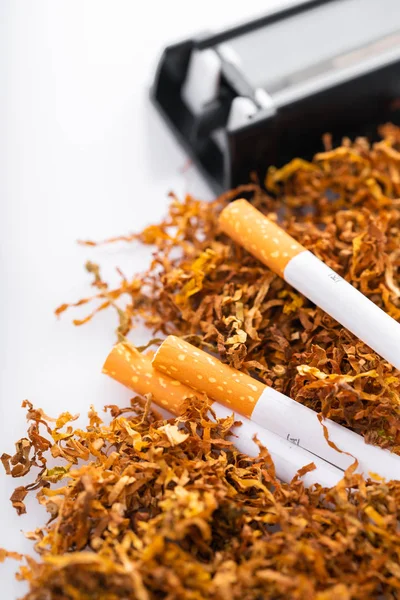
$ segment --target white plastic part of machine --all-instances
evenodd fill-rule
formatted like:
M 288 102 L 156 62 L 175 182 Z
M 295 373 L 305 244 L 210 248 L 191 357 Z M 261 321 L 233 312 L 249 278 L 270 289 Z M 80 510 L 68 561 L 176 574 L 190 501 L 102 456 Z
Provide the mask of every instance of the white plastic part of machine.
M 189 66 L 185 82 L 182 88 L 182 98 L 187 105 L 195 114 L 199 114 L 203 111 L 205 106 L 217 98 L 220 79 L 221 69 L 221 60 L 217 53 L 211 49 L 204 50 L 194 50 L 191 55 Z

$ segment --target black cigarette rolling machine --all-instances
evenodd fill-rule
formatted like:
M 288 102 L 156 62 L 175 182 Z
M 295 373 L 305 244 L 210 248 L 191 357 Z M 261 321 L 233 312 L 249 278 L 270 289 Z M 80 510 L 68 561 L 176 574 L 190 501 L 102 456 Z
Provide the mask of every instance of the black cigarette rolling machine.
M 268 165 L 283 165 L 295 156 L 309 158 L 322 148 L 321 137 L 329 131 L 337 143 L 345 136 L 365 135 L 373 139 L 377 137 L 377 126 L 388 121 L 400 123 L 400 0 L 308 0 L 220 33 L 199 36 L 166 48 L 160 60 L 151 94 L 155 104 L 177 137 L 217 192 L 249 181 L 250 173 L 257 170 L 262 178 Z

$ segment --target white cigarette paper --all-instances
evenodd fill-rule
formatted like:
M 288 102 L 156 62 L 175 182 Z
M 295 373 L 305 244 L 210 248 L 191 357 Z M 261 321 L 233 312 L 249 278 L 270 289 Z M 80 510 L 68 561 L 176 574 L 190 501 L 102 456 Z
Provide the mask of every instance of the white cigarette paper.
M 340 425 L 328 419 L 321 421 L 326 427 L 329 439 L 343 452 L 339 452 L 330 446 L 324 436 L 323 428 L 318 418 L 317 413 L 310 409 L 267 386 L 259 399 L 251 416 L 253 421 L 297 445 L 314 453 L 340 468 L 345 470 L 357 459 L 359 464 L 357 471 L 367 477 L 382 477 L 388 480 L 395 479 L 400 479 L 400 456 L 373 445 L 366 444 L 363 437 Z
M 284 278 L 287 282 L 340 323 L 396 368 L 400 369 L 400 324 L 391 317 L 309 251 L 304 251 L 296 256 L 289 262 L 284 271 Z
M 305 450 L 294 443 L 279 436 L 241 415 L 234 413 L 236 420 L 241 422 L 240 427 L 233 428 L 233 432 L 238 436 L 232 440 L 239 451 L 253 457 L 259 455 L 259 448 L 253 440 L 254 436 L 267 448 L 274 463 L 277 476 L 281 481 L 290 482 L 296 474 L 298 470 L 310 463 L 314 463 L 316 469 L 305 474 L 302 478 L 304 484 L 308 487 L 317 482 L 324 487 L 332 487 L 342 479 L 344 474 L 342 470 Z M 214 401 L 212 407 L 218 418 L 225 418 L 232 415 L 232 410 Z

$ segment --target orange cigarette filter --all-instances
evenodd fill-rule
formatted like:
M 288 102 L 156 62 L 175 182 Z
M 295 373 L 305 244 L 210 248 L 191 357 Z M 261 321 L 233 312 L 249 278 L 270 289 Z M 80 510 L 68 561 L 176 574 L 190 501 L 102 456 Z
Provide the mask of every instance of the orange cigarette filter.
M 273 271 L 282 277 L 285 269 L 290 260 L 306 249 L 276 224 L 261 213 L 254 206 L 244 199 L 239 199 L 229 204 L 221 213 L 219 219 L 220 227 L 227 235 L 266 265 Z
M 205 352 L 174 336 L 169 336 L 160 346 L 153 359 L 153 365 L 156 370 L 171 377 L 178 377 L 186 384 L 195 390 L 206 393 L 210 398 L 228 406 L 246 417 L 250 417 L 258 400 L 266 386 L 249 376 L 227 366 Z
M 155 370 L 152 365 L 152 352 L 145 355 L 142 354 L 132 346 L 125 342 L 116 344 L 108 356 L 103 367 L 103 372 L 140 395 L 151 393 L 156 404 L 163 407 L 174 414 L 179 414 L 181 405 L 187 397 L 193 396 L 193 389 L 187 386 L 173 378 L 163 376 L 161 372 Z

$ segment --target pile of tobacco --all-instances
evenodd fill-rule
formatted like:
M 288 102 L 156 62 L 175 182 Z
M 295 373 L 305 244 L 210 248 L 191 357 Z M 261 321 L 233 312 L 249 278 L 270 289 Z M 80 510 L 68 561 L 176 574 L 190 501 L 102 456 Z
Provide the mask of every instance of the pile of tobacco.
M 15 455 L 2 454 L 3 466 L 14 477 L 24 476 L 34 467 L 40 470 L 35 482 L 15 490 L 11 501 L 19 513 L 25 512 L 24 497 L 32 489 L 49 513 L 49 523 L 29 534 L 39 558 L 25 557 L 18 576 L 30 584 L 25 600 L 208 599 L 295 599 L 342 600 L 376 598 L 400 598 L 400 481 L 369 482 L 349 469 L 337 487 L 305 489 L 299 474 L 289 485 L 278 481 L 267 448 L 255 459 L 239 453 L 229 433 L 234 418 L 215 420 L 205 400 L 188 399 L 180 417 L 167 421 L 151 408 L 149 400 L 133 399 L 129 408 L 105 407 L 111 416 L 104 422 L 92 408 L 86 430 L 73 429 L 73 416 L 66 412 L 54 421 L 26 402 L 30 424 L 27 437 L 17 442 Z M 280 169 L 270 168 L 263 184 L 255 182 L 230 192 L 211 203 L 172 197 L 167 218 L 139 233 L 112 240 L 154 245 L 153 258 L 147 272 L 123 279 L 116 289 L 103 280 L 98 265 L 86 265 L 94 277 L 95 296 L 75 303 L 95 305 L 82 324 L 107 307 L 117 310 L 119 340 L 129 335 L 137 322 L 144 321 L 155 337 L 173 333 L 214 354 L 229 365 L 249 373 L 300 402 L 363 435 L 367 441 L 400 453 L 400 376 L 395 369 L 218 230 L 218 216 L 225 204 L 236 197 L 245 197 L 394 318 L 400 318 L 400 130 L 389 124 L 381 128 L 382 140 L 372 145 L 366 139 L 344 140 L 341 147 L 332 149 L 329 136 L 325 137 L 325 150 L 309 162 L 297 159 Z M 22 558 L 3 550 L 0 557 Z M 71 305 L 60 306 L 58 315 Z
M 400 482 L 372 483 L 350 473 L 333 489 L 305 489 L 299 477 L 286 486 L 275 478 L 273 465 L 266 449 L 261 449 L 259 458 L 251 458 L 237 452 L 227 437 L 233 419 L 214 421 L 208 417 L 208 405 L 191 400 L 180 418 L 166 422 L 143 401 L 134 399 L 130 408 L 107 407 L 113 418 L 107 426 L 91 408 L 87 430 L 73 430 L 73 415 L 64 413 L 54 422 L 28 404 L 29 437 L 18 442 L 15 457 L 2 457 L 6 470 L 15 476 L 25 473 L 33 466 L 39 466 L 40 474 L 30 489 L 39 489 L 38 498 L 51 516 L 47 525 L 28 535 L 40 556 L 39 561 L 27 557 L 27 565 L 20 568 L 19 577 L 28 581 L 30 588 L 25 600 L 149 600 L 154 598 L 202 600 L 281 598 L 331 600 L 365 599 L 379 597 L 396 598 L 400 590 L 399 542 Z M 15 508 L 23 513 L 26 488 L 17 488 L 13 498 Z M 45 453 L 55 458 L 58 465 L 47 470 Z
M 364 138 L 353 143 L 345 139 L 341 148 L 330 149 L 330 138 L 325 138 L 326 152 L 316 155 L 312 163 L 296 159 L 281 169 L 269 168 L 264 186 L 248 185 L 229 192 L 211 204 L 188 197 L 182 202 L 173 196 L 167 219 L 136 234 L 120 238 L 155 245 L 155 250 L 149 271 L 123 280 L 119 288 L 113 290 L 102 280 L 98 267 L 90 263 L 87 268 L 94 274 L 96 313 L 111 306 L 118 310 L 120 338 L 128 335 L 137 320 L 143 318 L 154 335 L 173 334 L 214 353 L 223 361 L 254 376 L 309 407 L 365 436 L 367 441 L 400 453 L 400 380 L 397 371 L 330 317 L 218 230 L 218 215 L 229 200 L 245 196 L 260 210 L 272 219 L 277 219 L 286 231 L 395 319 L 400 321 L 400 130 L 388 124 L 382 128 L 383 140 L 371 146 Z M 370 377 L 356 377 L 365 371 L 373 371 Z M 58 315 L 69 307 L 64 304 L 58 310 Z M 84 298 L 77 305 L 90 301 Z

